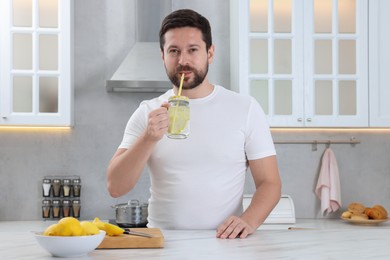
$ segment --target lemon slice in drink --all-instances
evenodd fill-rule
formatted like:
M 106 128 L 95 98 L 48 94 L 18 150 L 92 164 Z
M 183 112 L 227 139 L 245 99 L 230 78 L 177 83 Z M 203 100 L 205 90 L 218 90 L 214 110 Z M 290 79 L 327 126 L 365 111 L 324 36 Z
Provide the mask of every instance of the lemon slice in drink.
M 168 132 L 172 134 L 180 134 L 186 127 L 189 120 L 190 112 L 190 111 L 189 107 L 182 106 L 178 106 L 172 105 L 174 106 L 169 107 L 169 119 L 170 123 L 169 125 Z

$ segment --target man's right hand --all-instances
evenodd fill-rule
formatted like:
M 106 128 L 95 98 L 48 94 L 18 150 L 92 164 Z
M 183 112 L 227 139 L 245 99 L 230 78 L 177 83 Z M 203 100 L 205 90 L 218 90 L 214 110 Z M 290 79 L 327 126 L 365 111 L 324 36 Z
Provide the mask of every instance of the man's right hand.
M 160 108 L 158 108 L 150 112 L 148 116 L 148 123 L 147 128 L 145 134 L 145 138 L 154 141 L 158 141 L 167 133 L 168 129 L 169 119 L 168 114 L 168 110 L 169 104 L 167 103 L 163 103 Z

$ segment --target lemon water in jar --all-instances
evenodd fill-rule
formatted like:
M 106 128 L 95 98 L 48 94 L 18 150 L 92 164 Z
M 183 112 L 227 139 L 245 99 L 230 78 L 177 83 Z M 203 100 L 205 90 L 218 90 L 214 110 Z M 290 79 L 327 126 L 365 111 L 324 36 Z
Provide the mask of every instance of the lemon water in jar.
M 168 133 L 167 136 L 173 139 L 183 139 L 187 138 L 190 132 L 190 112 L 189 101 L 188 97 L 182 96 L 173 96 L 168 99 L 170 105 L 168 109 L 169 121 Z

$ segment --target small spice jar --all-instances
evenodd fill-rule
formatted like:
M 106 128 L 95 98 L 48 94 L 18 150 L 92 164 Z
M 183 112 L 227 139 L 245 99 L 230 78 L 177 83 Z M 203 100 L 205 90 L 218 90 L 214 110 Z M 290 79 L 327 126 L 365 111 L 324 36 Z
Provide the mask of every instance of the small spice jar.
M 51 201 L 49 200 L 43 200 L 42 203 L 42 217 L 46 219 L 49 218 L 50 218 L 51 212 Z
M 52 203 L 52 214 L 53 218 L 60 218 L 60 209 L 61 207 L 60 200 L 53 200 Z
M 69 200 L 63 200 L 62 203 L 62 216 L 65 217 L 70 217 L 71 213 L 70 215 L 71 207 L 71 201 Z
M 80 201 L 81 200 L 73 200 L 72 205 L 72 207 L 73 217 L 78 218 L 80 217 L 81 206 Z
M 59 179 L 54 179 L 52 183 L 53 191 L 53 196 L 56 197 L 60 197 L 61 185 L 61 180 Z
M 51 180 L 49 179 L 43 179 L 42 190 L 43 188 L 43 197 L 50 197 L 51 187 Z
M 73 179 L 72 184 L 73 182 L 73 196 L 76 197 L 80 197 L 81 189 L 81 180 L 79 179 Z
M 71 183 L 70 179 L 64 179 L 63 182 L 62 187 L 62 191 L 63 197 L 70 197 L 71 189 Z

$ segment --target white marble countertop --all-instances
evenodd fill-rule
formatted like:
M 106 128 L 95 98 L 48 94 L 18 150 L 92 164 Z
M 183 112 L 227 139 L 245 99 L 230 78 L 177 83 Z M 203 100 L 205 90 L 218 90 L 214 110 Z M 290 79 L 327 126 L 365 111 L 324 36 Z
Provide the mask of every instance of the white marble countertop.
M 86 256 L 76 259 L 170 259 L 238 259 L 242 260 L 247 259 L 390 259 L 390 221 L 377 225 L 358 225 L 347 223 L 337 219 L 329 220 L 298 219 L 293 230 L 285 228 L 281 229 L 265 228 L 258 231 L 246 239 L 223 240 L 215 238 L 215 230 L 207 230 L 187 231 L 181 230 L 162 230 L 166 241 L 163 249 L 127 249 L 95 250 Z M 0 259 L 56 259 L 39 246 L 32 231 L 41 231 L 51 223 L 40 221 L 18 221 L 14 222 L 4 221 L 0 223 Z

